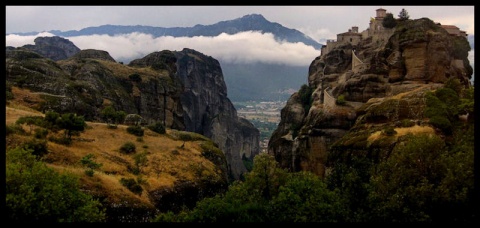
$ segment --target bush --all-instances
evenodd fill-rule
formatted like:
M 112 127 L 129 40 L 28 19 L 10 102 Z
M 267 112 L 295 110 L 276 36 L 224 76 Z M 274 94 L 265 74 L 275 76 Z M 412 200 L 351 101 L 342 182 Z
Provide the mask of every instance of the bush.
M 80 188 L 79 179 L 76 175 L 66 172 L 60 173 L 49 167 L 43 162 L 37 160 L 30 150 L 26 150 L 18 149 L 7 150 L 6 157 L 6 180 L 5 188 L 6 198 L 5 203 L 6 209 L 4 213 L 10 222 L 31 222 L 40 223 L 44 222 L 48 223 L 67 222 L 101 222 L 106 220 L 105 213 L 100 202 L 84 192 Z
M 131 178 L 121 178 L 120 183 L 132 192 L 139 195 L 143 192 L 143 189 L 135 179 Z
M 126 142 L 125 145 L 124 143 L 120 149 L 120 152 L 127 154 L 134 153 L 136 151 L 136 147 L 134 143 L 132 142 Z
M 339 105 L 345 105 L 346 103 L 345 96 L 342 94 L 341 96 L 340 94 L 336 100 L 336 104 Z
M 49 137 L 48 136 L 48 140 L 55 143 L 63 145 L 71 145 L 72 141 L 71 138 L 66 137 L 62 137 L 58 138 L 53 136 Z
M 150 125 L 148 127 L 149 129 L 157 133 L 161 134 L 165 134 L 166 132 L 165 128 L 162 123 L 158 122 L 154 123 L 156 124 Z
M 141 82 L 142 80 L 141 76 L 139 74 L 135 73 L 130 75 L 129 74 L 129 79 L 132 81 L 137 82 Z
M 382 132 L 384 135 L 389 136 L 395 135 L 397 133 L 394 128 L 395 127 L 389 126 L 385 128 Z
M 302 103 L 303 106 L 306 113 L 308 113 L 309 110 L 313 101 L 312 96 L 311 96 L 314 90 L 312 88 L 305 84 L 303 84 L 298 92 L 298 94 Z
M 402 119 L 400 123 L 400 127 L 411 127 L 415 125 L 415 122 L 414 122 L 409 119 Z
M 34 137 L 38 139 L 45 139 L 48 134 L 48 130 L 46 129 L 40 128 L 36 128 L 34 131 Z
M 22 148 L 26 150 L 32 150 L 32 154 L 37 156 L 40 157 L 48 153 L 48 149 L 47 144 L 45 140 L 44 140 L 33 139 L 23 144 Z
M 434 116 L 430 118 L 429 123 L 438 128 L 442 130 L 443 132 L 448 134 L 452 132 L 452 125 L 450 121 L 446 118 L 441 116 Z
M 138 136 L 143 136 L 144 134 L 144 129 L 143 131 L 142 127 L 138 126 L 130 126 L 128 127 L 127 128 L 127 132 L 133 135 Z
M 22 125 L 14 124 L 10 124 L 12 125 L 7 125 L 6 128 L 6 135 L 13 134 L 23 134 L 27 133 L 25 131 L 21 126 Z
M 393 16 L 393 14 L 389 13 L 388 12 L 385 16 L 384 21 L 383 19 L 382 25 L 386 28 L 394 28 L 397 24 L 397 22 Z

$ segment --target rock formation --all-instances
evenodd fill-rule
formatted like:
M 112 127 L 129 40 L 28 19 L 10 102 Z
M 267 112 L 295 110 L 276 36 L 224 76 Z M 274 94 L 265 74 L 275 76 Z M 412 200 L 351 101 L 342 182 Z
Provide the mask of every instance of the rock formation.
M 236 110 L 227 96 L 227 88 L 225 84 L 221 67 L 218 60 L 191 49 L 183 49 L 181 52 L 174 52 L 178 60 L 177 65 L 177 74 L 184 86 L 185 90 L 181 97 L 182 104 L 184 109 L 184 121 L 187 131 L 199 133 L 208 137 L 218 144 L 220 149 L 224 151 L 229 165 L 229 169 L 234 179 L 238 179 L 242 173 L 247 171 L 242 161 L 242 156 L 252 159 L 259 153 L 259 131 L 248 121 L 237 116 Z
M 18 86 L 25 87 L 42 94 L 45 101 L 37 106 L 43 111 L 52 110 L 59 112 L 73 112 L 84 116 L 86 120 L 101 121 L 101 110 L 109 105 L 128 114 L 139 114 L 147 125 L 160 122 L 167 128 L 196 132 L 211 138 L 224 152 L 228 163 L 229 173 L 232 179 L 239 179 L 241 175 L 247 171 L 242 160 L 242 156 L 251 159 L 259 152 L 259 131 L 248 121 L 238 117 L 235 109 L 227 96 L 227 90 L 220 65 L 218 61 L 199 52 L 189 49 L 178 52 L 164 51 L 151 53 L 143 58 L 132 61 L 128 66 L 116 62 L 106 51 L 89 49 L 81 51 L 64 60 L 54 61 L 26 48 L 10 48 L 6 47 L 6 64 L 7 80 Z
M 43 56 L 51 59 L 56 61 L 66 59 L 74 55 L 81 50 L 76 46 L 69 40 L 58 36 L 53 37 L 38 37 L 34 39 L 35 45 L 24 45 L 23 47 L 38 53 Z
M 325 53 L 313 60 L 309 68 L 308 87 L 312 91 L 310 103 L 302 101 L 301 97 L 306 95 L 299 92 L 291 96 L 281 113 L 281 122 L 271 137 L 269 145 L 269 153 L 273 154 L 282 167 L 294 171 L 307 170 L 323 177 L 328 169 L 327 158 L 331 155 L 331 145 L 343 138 L 343 142 L 348 141 L 347 135 L 366 124 L 381 124 L 394 123 L 404 119 L 409 119 L 414 122 L 424 122 L 423 109 L 425 102 L 422 97 L 425 92 L 441 87 L 449 78 L 458 78 L 465 88 L 470 86 L 470 79 L 473 72 L 468 59 L 469 43 L 465 37 L 451 34 L 428 18 L 420 19 L 403 21 L 391 29 L 384 29 L 372 35 L 365 36 L 358 43 L 338 42 Z M 369 34 L 367 30 L 363 35 Z

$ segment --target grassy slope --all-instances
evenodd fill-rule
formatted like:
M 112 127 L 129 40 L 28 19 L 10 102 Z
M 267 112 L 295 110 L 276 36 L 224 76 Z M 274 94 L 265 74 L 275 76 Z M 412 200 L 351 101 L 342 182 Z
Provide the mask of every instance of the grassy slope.
M 202 151 L 201 144 L 206 143 L 208 139 L 193 135 L 196 140 L 183 142 L 185 141 L 178 139 L 178 134 L 195 134 L 167 129 L 167 133 L 163 135 L 156 133 L 145 128 L 145 134 L 142 141 L 137 141 L 138 137 L 127 133 L 125 125 L 119 125 L 117 129 L 109 129 L 105 123 L 99 123 L 87 122 L 88 127 L 79 136 L 75 136 L 71 145 L 67 146 L 58 144 L 48 141 L 47 143 L 49 152 L 44 158 L 48 165 L 58 170 L 72 172 L 81 176 L 82 187 L 95 195 L 106 197 L 110 203 L 115 203 L 123 201 L 136 202 L 146 206 L 153 206 L 148 197 L 148 191 L 164 187 L 171 187 L 176 180 L 188 180 L 195 181 L 201 178 L 207 178 L 211 180 L 220 179 L 221 175 L 213 163 L 201 155 Z M 12 89 L 15 99 L 8 103 L 6 109 L 6 125 L 12 125 L 20 116 L 37 115 L 44 115 L 34 109 L 35 105 L 41 98 L 37 95 L 31 93 L 27 90 L 14 87 Z M 145 191 L 140 195 L 135 195 L 120 183 L 121 178 L 142 178 L 145 182 L 142 186 Z M 90 153 L 94 155 L 93 161 L 102 165 L 91 178 L 85 174 L 86 168 L 79 162 L 83 157 Z M 7 148 L 16 146 L 33 138 L 33 134 L 29 135 L 30 130 L 28 126 L 23 126 L 27 135 L 12 134 L 7 136 Z M 148 162 L 140 167 L 140 175 L 134 175 L 128 167 L 135 167 L 134 155 L 140 153 L 146 153 Z M 130 141 L 136 144 L 136 154 L 122 154 L 119 149 L 125 143 Z

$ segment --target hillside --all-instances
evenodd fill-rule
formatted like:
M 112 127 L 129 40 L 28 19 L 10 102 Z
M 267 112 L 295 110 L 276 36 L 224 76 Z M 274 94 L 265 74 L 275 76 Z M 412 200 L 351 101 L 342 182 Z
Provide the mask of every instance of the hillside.
M 65 59 L 54 61 L 36 52 L 45 53 L 54 46 L 56 51 L 64 47 L 69 50 L 76 46 L 62 38 L 54 37 L 44 37 L 41 44 L 48 43 L 48 45 L 33 45 L 28 48 L 6 48 L 7 84 L 29 89 L 44 99 L 33 107 L 40 111 L 53 110 L 60 113 L 72 112 L 82 116 L 89 121 L 104 121 L 102 110 L 110 106 L 116 111 L 122 111 L 129 115 L 139 115 L 143 125 L 160 124 L 167 128 L 195 132 L 212 139 L 227 157 L 228 178 L 232 180 L 239 179 L 246 170 L 242 157 L 251 160 L 259 151 L 259 131 L 249 122 L 237 116 L 235 108 L 227 96 L 227 89 L 218 60 L 191 49 L 171 52 L 167 50 L 151 53 L 143 58 L 134 60 L 128 65 L 116 62 L 106 51 L 89 49 L 79 51 Z M 65 47 L 65 42 L 70 45 Z
M 74 136 L 71 145 L 59 144 L 47 139 L 53 136 L 60 137 L 62 132 L 55 133 L 49 130 L 48 135 L 38 139 L 34 137 L 34 132 L 43 127 L 20 125 L 24 131 L 19 131 L 15 123 L 20 117 L 45 115 L 28 107 L 34 99 L 41 102 L 42 98 L 28 90 L 12 87 L 12 91 L 14 99 L 9 101 L 6 107 L 6 127 L 12 129 L 17 129 L 6 136 L 7 150 L 19 146 L 35 142 L 40 145 L 42 141 L 49 152 L 42 158 L 49 166 L 60 172 L 69 172 L 80 176 L 81 188 L 104 202 L 110 221 L 147 221 L 154 213 L 164 210 L 177 210 L 184 204 L 191 207 L 200 198 L 218 193 L 224 190 L 227 184 L 227 174 L 225 157 L 220 149 L 209 139 L 199 134 L 169 129 L 163 135 L 145 128 L 145 135 L 140 137 L 127 133 L 127 125 L 119 125 L 114 129 L 110 128 L 104 123 L 86 121 L 87 127 L 79 136 Z M 87 175 L 87 168 L 80 162 L 90 154 L 94 156 L 90 159 L 101 166 L 95 170 L 92 176 Z M 142 188 L 141 193 L 135 192 L 122 185 L 121 178 L 136 180 Z M 135 152 L 128 154 L 122 153 L 121 148 L 128 141 L 135 145 Z

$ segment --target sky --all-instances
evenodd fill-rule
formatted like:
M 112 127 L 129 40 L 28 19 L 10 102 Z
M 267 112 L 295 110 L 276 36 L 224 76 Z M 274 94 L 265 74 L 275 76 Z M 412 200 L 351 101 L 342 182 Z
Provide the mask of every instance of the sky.
M 350 6 L 344 5 L 278 6 L 160 6 L 20 6 L 6 5 L 6 34 L 25 32 L 40 32 L 52 30 L 79 30 L 83 28 L 108 24 L 115 25 L 143 25 L 161 27 L 192 27 L 198 24 L 207 25 L 227 20 L 232 20 L 248 14 L 261 14 L 269 21 L 278 23 L 288 28 L 297 29 L 320 43 L 324 43 L 326 39 L 336 39 L 336 34 L 345 32 L 353 26 L 358 26 L 359 32 L 368 28 L 370 17 L 375 17 L 376 9 L 383 8 L 396 17 L 403 8 L 407 11 L 411 19 L 417 19 L 425 17 L 442 24 L 455 25 L 470 35 L 474 35 L 474 5 L 452 6 L 434 6 L 364 5 Z M 275 41 L 269 34 L 262 34 L 254 32 L 248 32 L 240 34 L 230 35 L 223 34 L 216 37 L 205 37 L 183 38 L 164 37 L 156 38 L 143 34 L 131 34 L 113 37 L 109 36 L 71 37 L 67 38 L 81 49 L 89 48 L 106 50 L 117 60 L 137 58 L 149 53 L 166 49 L 171 50 L 180 50 L 187 46 L 224 61 L 235 62 L 263 61 L 264 62 L 308 66 L 315 57 L 319 55 L 319 51 L 309 46 Z M 6 40 L 6 46 L 21 46 L 25 44 L 32 44 L 36 36 L 22 37 L 7 35 Z M 50 36 L 42 32 L 39 36 Z

